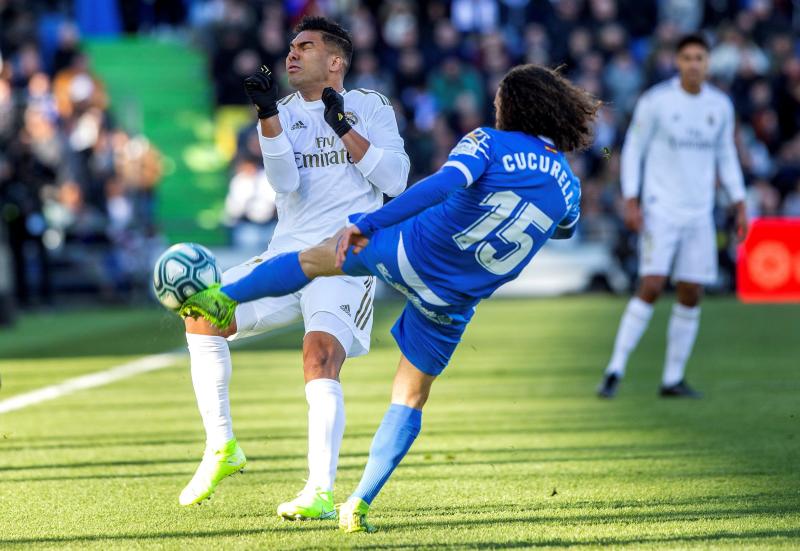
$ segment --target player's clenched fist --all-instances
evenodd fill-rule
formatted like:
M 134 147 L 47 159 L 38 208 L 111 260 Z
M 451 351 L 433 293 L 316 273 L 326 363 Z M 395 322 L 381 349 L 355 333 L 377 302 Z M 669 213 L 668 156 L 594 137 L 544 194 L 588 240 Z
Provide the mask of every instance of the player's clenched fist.
M 246 93 L 257 109 L 259 119 L 265 119 L 273 116 L 278 115 L 277 101 L 278 91 L 271 72 L 266 65 L 262 65 L 257 73 L 252 74 L 244 80 L 244 86 Z
M 344 106 L 344 98 L 331 87 L 327 87 L 323 90 L 321 98 L 325 106 L 324 115 L 324 119 L 340 138 L 350 131 L 351 127 L 345 115 Z

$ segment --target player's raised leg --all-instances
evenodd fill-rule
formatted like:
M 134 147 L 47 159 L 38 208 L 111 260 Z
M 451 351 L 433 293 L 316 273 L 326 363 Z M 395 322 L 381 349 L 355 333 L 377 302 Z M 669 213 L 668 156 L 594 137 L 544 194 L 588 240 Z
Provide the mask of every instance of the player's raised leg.
M 185 302 L 180 311 L 180 316 L 196 318 L 203 317 L 218 328 L 227 329 L 233 321 L 236 304 L 251 301 L 263 297 L 272 297 L 283 296 L 302 289 L 314 278 L 323 276 L 344 275 L 343 271 L 336 266 L 336 248 L 343 230 L 315 246 L 302 251 L 279 254 L 256 266 L 248 276 L 221 287 L 217 285 L 194 295 Z
M 190 354 L 192 383 L 206 434 L 206 442 L 204 455 L 192 479 L 179 496 L 180 505 L 192 505 L 209 498 L 220 481 L 226 477 L 242 470 L 246 464 L 246 458 L 233 433 L 228 391 L 231 374 L 231 358 L 226 336 L 236 332 L 235 320 L 227 331 L 222 332 L 202 318 L 197 319 L 185 318 L 186 337 Z
M 410 448 L 421 429 L 422 409 L 428 398 L 431 386 L 436 377 L 425 373 L 415 367 L 405 356 L 401 356 L 400 362 L 393 383 L 391 403 L 373 439 L 367 464 L 358 487 L 341 507 L 339 513 L 339 528 L 346 532 L 375 531 L 374 527 L 367 522 L 367 514 L 371 504 Z

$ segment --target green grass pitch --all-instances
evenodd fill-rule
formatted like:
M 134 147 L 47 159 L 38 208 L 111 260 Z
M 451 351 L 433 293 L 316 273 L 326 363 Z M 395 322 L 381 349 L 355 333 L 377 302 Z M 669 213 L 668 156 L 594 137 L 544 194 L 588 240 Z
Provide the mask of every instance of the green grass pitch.
M 275 506 L 302 488 L 306 465 L 306 409 L 298 348 L 303 333 L 297 328 L 235 348 L 232 405 L 235 431 L 250 460 L 247 472 L 224 481 L 210 503 L 181 509 L 176 498 L 200 459 L 203 439 L 186 360 L 173 366 L 0 416 L 0 548 L 148 549 L 489 548 L 567 547 L 692 549 L 799 548 L 800 539 L 800 309 L 796 306 L 746 306 L 729 299 L 708 299 L 704 306 L 700 334 L 688 371 L 689 380 L 708 395 L 701 401 L 666 401 L 657 398 L 669 301 L 663 301 L 629 368 L 616 401 L 601 401 L 593 395 L 610 350 L 625 299 L 592 296 L 543 300 L 499 300 L 483 303 L 450 367 L 436 384 L 424 415 L 421 436 L 373 506 L 372 519 L 380 531 L 371 535 L 338 533 L 333 522 L 286 523 L 275 518 Z M 14 329 L 0 332 L 0 399 L 183 345 L 179 321 L 157 310 L 119 310 L 28 316 Z M 342 374 L 347 406 L 347 425 L 336 489 L 337 502 L 356 486 L 373 433 L 387 405 L 398 352 L 388 332 L 400 303 L 379 304 L 371 354 L 347 363 Z

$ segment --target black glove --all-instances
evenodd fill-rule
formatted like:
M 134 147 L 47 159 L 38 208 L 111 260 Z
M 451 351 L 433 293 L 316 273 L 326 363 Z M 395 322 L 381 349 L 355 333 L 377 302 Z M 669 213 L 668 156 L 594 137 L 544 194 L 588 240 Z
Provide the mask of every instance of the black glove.
M 344 98 L 331 87 L 326 87 L 322 93 L 322 100 L 325 106 L 324 119 L 340 138 L 350 131 L 352 127 L 347 120 L 344 111 Z
M 277 101 L 278 90 L 275 84 L 270 70 L 266 65 L 262 65 L 257 73 L 252 74 L 244 80 L 244 86 L 246 93 L 257 109 L 259 119 L 263 119 L 278 115 Z

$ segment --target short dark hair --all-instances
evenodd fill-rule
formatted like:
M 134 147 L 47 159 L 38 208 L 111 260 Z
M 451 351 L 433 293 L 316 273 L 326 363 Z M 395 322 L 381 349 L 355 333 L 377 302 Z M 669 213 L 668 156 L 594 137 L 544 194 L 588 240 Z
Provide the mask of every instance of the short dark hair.
M 339 24 L 324 17 L 320 16 L 305 16 L 294 28 L 295 35 L 305 31 L 316 31 L 321 33 L 323 41 L 328 45 L 332 45 L 339 49 L 345 62 L 345 73 L 351 64 L 353 52 L 352 38 L 349 32 Z
M 559 73 L 559 69 L 551 69 L 531 64 L 527 64 L 512 68 L 501 81 L 498 92 L 500 96 L 499 130 L 520 131 L 533 136 L 544 136 L 552 139 L 557 149 L 566 152 L 584 149 L 591 143 L 593 135 L 593 123 L 601 102 L 589 93 L 573 84 Z
M 684 48 L 690 45 L 697 45 L 701 47 L 707 51 L 710 51 L 710 47 L 708 42 L 702 34 L 698 33 L 692 33 L 683 36 L 677 43 L 676 48 L 676 52 L 680 52 Z

